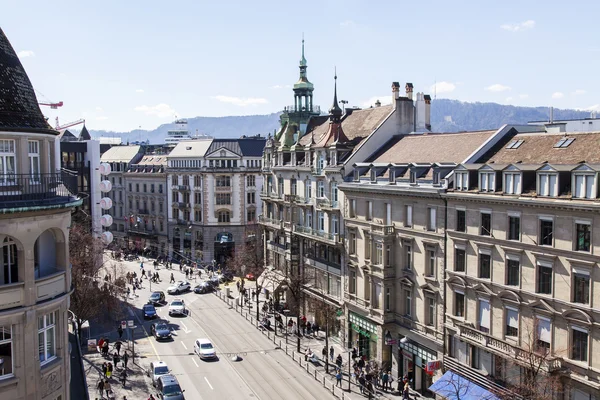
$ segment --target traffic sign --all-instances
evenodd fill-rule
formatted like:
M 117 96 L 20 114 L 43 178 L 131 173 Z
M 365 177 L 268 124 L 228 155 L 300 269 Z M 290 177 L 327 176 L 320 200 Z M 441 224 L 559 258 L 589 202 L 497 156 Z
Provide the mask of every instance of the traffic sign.
M 127 327 L 127 321 L 123 320 L 122 322 L 121 320 L 121 328 L 124 329 Z

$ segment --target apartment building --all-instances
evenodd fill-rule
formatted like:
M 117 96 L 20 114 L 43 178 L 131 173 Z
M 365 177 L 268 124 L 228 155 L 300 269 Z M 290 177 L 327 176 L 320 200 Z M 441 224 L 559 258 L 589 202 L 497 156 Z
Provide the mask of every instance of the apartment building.
M 145 154 L 139 162 L 130 165 L 127 171 L 123 174 L 126 192 L 125 215 L 126 220 L 128 246 L 156 256 L 167 256 L 169 246 L 168 241 L 168 232 L 166 178 L 167 156 L 163 154 Z
M 236 251 L 240 250 L 247 239 L 248 234 L 254 234 L 253 227 L 262 208 L 260 198 L 262 155 L 265 144 L 265 138 L 258 136 L 249 137 L 243 136 L 238 139 L 202 139 L 179 142 L 168 156 L 167 175 L 167 207 L 169 227 L 169 255 L 177 258 L 181 257 L 198 262 L 216 262 L 221 265 Z
M 2 264 L 0 271 L 0 399 L 30 399 L 59 400 L 70 399 L 70 356 L 68 339 L 69 299 L 71 276 L 69 266 L 69 228 L 73 209 L 82 205 L 82 200 L 76 197 L 77 181 L 75 176 L 63 176 L 60 172 L 60 145 L 57 132 L 49 126 L 41 112 L 29 78 L 4 32 L 0 29 L 0 138 L 0 257 Z

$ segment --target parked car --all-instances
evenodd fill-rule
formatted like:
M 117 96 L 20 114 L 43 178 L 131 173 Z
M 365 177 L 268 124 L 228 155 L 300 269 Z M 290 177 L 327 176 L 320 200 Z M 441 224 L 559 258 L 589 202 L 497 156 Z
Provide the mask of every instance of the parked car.
M 174 299 L 170 304 L 168 312 L 169 312 L 169 316 L 176 315 L 186 315 L 187 313 L 184 300 L 182 299 Z
M 144 319 L 152 319 L 157 317 L 157 313 L 155 308 L 153 304 L 145 304 L 143 307 L 143 313 Z
M 149 298 L 148 303 L 155 305 L 158 304 L 162 304 L 166 303 L 165 295 L 164 292 L 160 291 L 156 291 L 151 294 Z
M 151 325 L 151 332 L 157 341 L 164 340 L 168 340 L 172 338 L 171 333 L 171 331 L 167 323 L 163 321 L 158 321 L 160 322 L 156 322 Z
M 254 281 L 255 279 L 255 278 L 254 274 L 250 273 L 248 273 L 248 275 L 247 273 L 245 277 L 246 279 L 246 280 L 250 281 Z
M 157 387 L 159 397 L 164 400 L 184 400 L 185 398 L 183 394 L 184 390 L 182 390 L 175 376 L 171 375 L 163 375 L 158 378 L 156 387 Z
M 191 284 L 187 281 L 178 281 L 173 285 L 169 287 L 168 286 L 167 293 L 170 294 L 177 294 L 177 295 L 183 292 L 189 291 L 191 288 Z
M 153 386 L 156 386 L 159 377 L 165 375 L 169 374 L 169 369 L 166 363 L 162 361 L 154 361 L 150 363 L 149 369 L 146 374 L 151 378 Z
M 195 341 L 194 348 L 194 352 L 202 359 L 216 359 L 217 357 L 216 351 L 210 340 L 206 338 L 200 338 Z
M 213 275 L 212 277 L 207 280 L 212 286 L 216 288 L 219 286 L 220 282 L 219 278 L 217 275 Z
M 202 294 L 209 293 L 214 291 L 214 286 L 210 283 L 207 281 L 203 281 L 198 284 L 198 285 L 194 287 L 194 292 L 198 294 Z

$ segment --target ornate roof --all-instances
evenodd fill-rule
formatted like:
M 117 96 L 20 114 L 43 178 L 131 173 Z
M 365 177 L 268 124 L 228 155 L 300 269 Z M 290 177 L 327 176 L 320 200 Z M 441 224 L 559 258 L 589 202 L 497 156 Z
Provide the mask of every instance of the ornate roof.
M 40 109 L 31 83 L 21 63 L 14 50 L 1 28 L 0 29 L 0 131 L 18 131 L 47 133 L 58 135 L 59 133 L 51 128 L 44 117 Z

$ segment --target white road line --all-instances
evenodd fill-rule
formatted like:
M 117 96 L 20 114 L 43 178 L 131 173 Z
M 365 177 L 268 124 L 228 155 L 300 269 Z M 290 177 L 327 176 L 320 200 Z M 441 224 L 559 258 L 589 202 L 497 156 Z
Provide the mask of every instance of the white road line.
M 184 342 L 180 342 L 185 349 L 187 350 L 188 349 Z
M 192 358 L 192 360 L 196 366 L 197 367 L 199 367 L 198 363 L 196 362 L 195 358 Z
M 204 378 L 211 389 L 212 390 L 214 390 L 212 386 L 208 380 L 207 377 L 204 377 Z
M 184 329 L 185 334 L 186 333 L 190 333 L 191 332 L 183 322 L 180 322 Z

